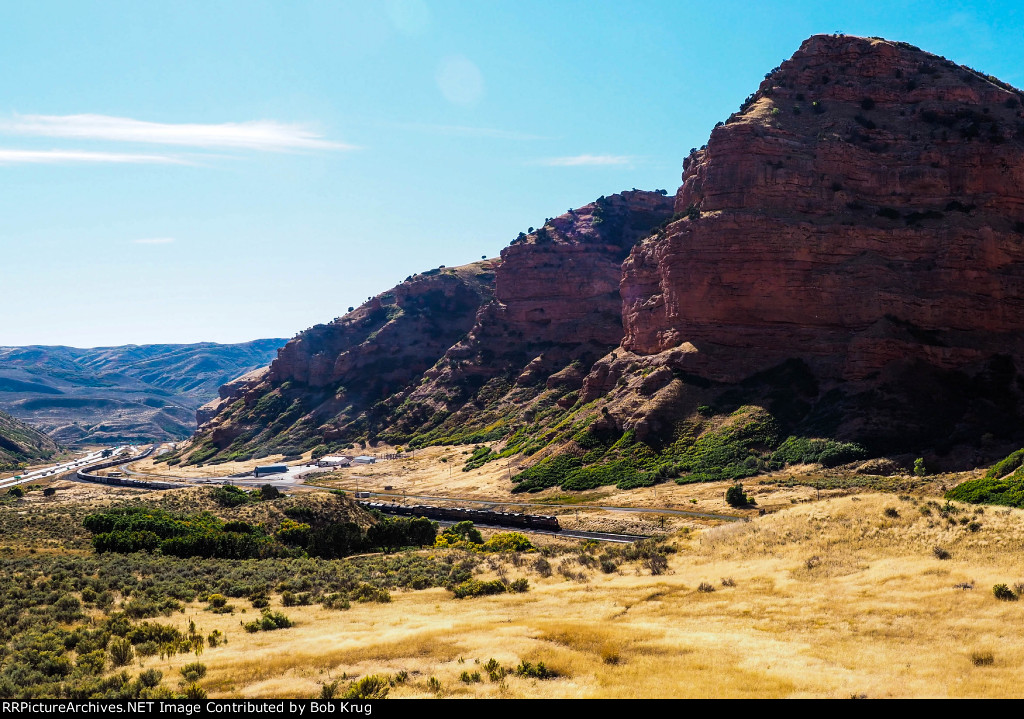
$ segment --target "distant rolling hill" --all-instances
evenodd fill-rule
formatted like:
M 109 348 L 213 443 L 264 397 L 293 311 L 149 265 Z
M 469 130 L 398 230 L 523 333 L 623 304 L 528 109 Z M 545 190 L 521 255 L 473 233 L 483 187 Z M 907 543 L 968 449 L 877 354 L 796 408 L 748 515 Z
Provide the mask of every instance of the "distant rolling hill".
M 23 463 L 31 464 L 39 461 L 48 459 L 58 452 L 59 447 L 50 437 L 4 413 L 0 411 L 0 471 L 14 469 Z
M 219 386 L 247 372 L 268 365 L 286 339 L 263 339 L 240 344 L 138 345 L 84 349 L 60 346 L 0 347 L 0 409 L 37 428 L 62 444 L 152 440 L 166 441 L 187 438 L 195 429 L 195 410 L 216 396 Z

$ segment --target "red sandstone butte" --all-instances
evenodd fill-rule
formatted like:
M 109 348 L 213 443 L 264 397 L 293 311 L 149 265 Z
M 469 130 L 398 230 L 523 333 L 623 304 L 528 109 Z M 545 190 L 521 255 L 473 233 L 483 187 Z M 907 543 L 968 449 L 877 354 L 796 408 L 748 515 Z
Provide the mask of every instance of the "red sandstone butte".
M 714 129 L 706 147 L 688 156 L 674 211 L 688 215 L 634 248 L 625 263 L 622 284 L 626 350 L 645 356 L 673 350 L 673 365 L 718 381 L 736 381 L 789 357 L 805 358 L 822 377 L 844 380 L 870 379 L 892 361 L 919 359 L 941 369 L 964 368 L 998 353 L 1024 358 L 1024 122 L 1020 93 L 999 81 L 899 42 L 822 34 L 806 40 L 793 57 L 771 73 L 741 111 Z

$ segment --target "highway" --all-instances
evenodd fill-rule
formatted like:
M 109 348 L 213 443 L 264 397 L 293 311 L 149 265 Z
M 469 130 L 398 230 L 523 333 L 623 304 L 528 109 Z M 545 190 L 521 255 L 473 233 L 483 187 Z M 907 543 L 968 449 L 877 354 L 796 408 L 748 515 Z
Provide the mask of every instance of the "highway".
M 9 478 L 0 481 L 0 490 L 52 476 L 56 476 L 79 469 L 86 465 L 101 460 L 104 450 L 99 450 L 82 457 L 62 463 L 55 464 L 51 467 L 44 467 L 24 474 Z M 113 453 L 109 456 L 116 456 L 129 449 L 126 445 L 114 448 L 108 448 Z

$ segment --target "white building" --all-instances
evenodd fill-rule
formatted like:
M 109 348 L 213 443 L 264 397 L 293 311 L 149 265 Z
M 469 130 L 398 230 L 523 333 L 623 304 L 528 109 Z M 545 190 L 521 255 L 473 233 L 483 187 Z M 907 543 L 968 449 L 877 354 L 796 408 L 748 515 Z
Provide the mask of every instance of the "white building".
M 318 459 L 315 466 L 322 467 L 344 467 L 349 466 L 352 462 L 351 458 L 344 456 L 325 456 Z

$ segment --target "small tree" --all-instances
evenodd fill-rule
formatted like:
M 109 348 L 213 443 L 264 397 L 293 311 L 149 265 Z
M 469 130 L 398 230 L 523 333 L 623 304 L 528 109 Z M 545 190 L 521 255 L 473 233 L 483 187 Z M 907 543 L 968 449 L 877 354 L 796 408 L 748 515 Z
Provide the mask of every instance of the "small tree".
M 268 484 L 263 484 L 260 489 L 260 495 L 262 500 L 271 500 L 276 499 L 282 496 L 282 494 L 275 486 Z
M 745 507 L 755 505 L 756 503 L 753 498 L 747 495 L 744 491 L 741 483 L 737 483 L 731 487 L 726 491 L 725 497 L 727 504 L 733 507 Z
M 915 460 L 914 465 L 913 471 L 916 476 L 922 477 L 927 475 L 927 471 L 924 459 L 920 457 Z
M 131 643 L 127 638 L 118 637 L 111 640 L 108 646 L 108 649 L 113 667 L 119 667 L 124 666 L 131 662 L 134 656 L 134 652 Z
M 198 662 L 195 662 L 182 666 L 179 670 L 186 683 L 194 684 L 205 677 L 207 672 L 207 667 L 203 664 Z

